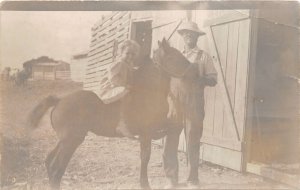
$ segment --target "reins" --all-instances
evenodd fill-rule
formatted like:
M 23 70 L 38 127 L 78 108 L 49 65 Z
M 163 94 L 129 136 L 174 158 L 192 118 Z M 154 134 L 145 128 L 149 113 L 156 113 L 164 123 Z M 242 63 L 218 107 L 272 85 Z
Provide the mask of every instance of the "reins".
M 167 40 L 168 42 L 178 28 L 181 24 L 182 22 L 182 18 L 172 32 L 168 38 Z

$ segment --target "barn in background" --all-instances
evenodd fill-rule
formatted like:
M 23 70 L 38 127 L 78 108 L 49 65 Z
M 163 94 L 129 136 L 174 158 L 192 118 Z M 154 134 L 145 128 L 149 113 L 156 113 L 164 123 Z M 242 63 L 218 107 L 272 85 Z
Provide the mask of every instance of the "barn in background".
M 58 62 L 51 62 L 41 63 L 37 63 L 32 66 L 32 79 L 35 80 L 60 80 L 58 79 L 66 80 L 70 79 L 70 68 L 69 63 L 68 63 L 60 61 Z
M 88 52 L 82 52 L 72 56 L 70 64 L 71 80 L 75 81 L 76 82 L 83 82 L 86 70 L 86 67 L 88 62 L 87 60 L 88 56 Z
M 299 171 L 300 165 L 299 151 L 300 147 L 299 119 L 299 91 L 297 87 L 299 75 L 299 33 L 298 16 L 299 6 L 292 3 L 285 6 L 279 6 L 275 4 L 272 10 L 263 9 L 224 10 L 224 7 L 202 8 L 211 10 L 173 11 L 151 11 L 115 12 L 96 23 L 92 29 L 92 38 L 84 82 L 84 89 L 98 93 L 100 80 L 103 73 L 116 58 L 118 45 L 126 39 L 133 39 L 140 43 L 144 55 L 151 54 L 151 51 L 157 47 L 157 41 L 164 37 L 168 38 L 171 45 L 179 49 L 183 49 L 183 42 L 175 31 L 182 21 L 190 20 L 196 22 L 207 34 L 200 38 L 198 45 L 212 56 L 218 73 L 218 83 L 216 87 L 207 87 L 205 91 L 205 116 L 201 150 L 200 156 L 202 160 L 240 171 L 245 171 L 261 175 L 298 187 L 300 186 L 299 175 L 293 171 L 284 170 L 274 167 L 277 164 L 288 168 L 292 165 L 297 165 Z M 183 133 L 181 137 L 180 149 L 185 151 L 185 139 Z

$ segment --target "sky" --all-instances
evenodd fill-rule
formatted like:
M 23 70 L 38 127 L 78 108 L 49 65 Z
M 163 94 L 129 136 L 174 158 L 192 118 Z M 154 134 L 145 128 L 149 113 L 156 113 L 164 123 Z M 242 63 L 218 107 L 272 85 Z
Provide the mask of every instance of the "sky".
M 48 56 L 54 59 L 70 62 L 72 55 L 88 50 L 90 44 L 91 28 L 96 22 L 100 20 L 102 15 L 108 14 L 111 12 L 74 11 L 63 11 L 59 12 L 47 11 L 42 12 L 40 11 L 0 11 L 0 58 L 1 68 L 8 66 L 12 68 L 22 68 L 22 63 L 29 60 L 43 56 Z

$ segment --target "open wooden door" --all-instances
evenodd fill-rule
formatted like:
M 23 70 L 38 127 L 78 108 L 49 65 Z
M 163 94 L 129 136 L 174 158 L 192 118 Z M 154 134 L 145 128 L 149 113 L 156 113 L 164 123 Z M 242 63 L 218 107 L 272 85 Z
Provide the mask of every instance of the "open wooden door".
M 244 133 L 246 124 L 248 84 L 249 69 L 251 26 L 251 22 L 249 15 L 237 13 L 239 14 L 231 14 L 218 19 L 211 20 L 206 22 L 206 28 L 207 36 L 210 47 L 210 54 L 212 55 L 216 69 L 218 73 L 218 85 L 214 88 L 206 88 L 205 93 L 206 102 L 205 107 L 205 115 L 203 136 L 201 140 L 202 143 L 201 158 L 206 161 L 240 171 L 242 170 L 244 140 Z

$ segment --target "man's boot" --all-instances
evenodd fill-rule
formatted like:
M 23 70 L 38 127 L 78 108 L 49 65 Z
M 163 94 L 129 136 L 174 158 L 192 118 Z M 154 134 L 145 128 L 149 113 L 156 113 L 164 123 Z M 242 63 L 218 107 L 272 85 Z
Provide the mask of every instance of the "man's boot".
M 176 189 L 179 187 L 177 179 L 170 178 L 166 178 L 166 186 L 165 184 L 164 189 L 171 189 L 169 190 L 173 189 L 171 190 Z

